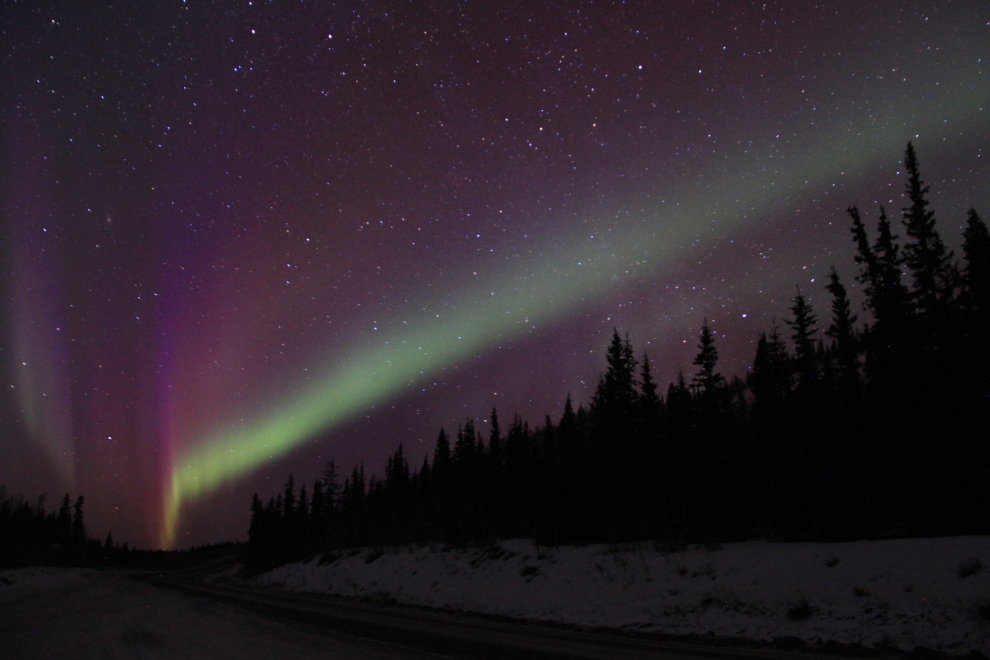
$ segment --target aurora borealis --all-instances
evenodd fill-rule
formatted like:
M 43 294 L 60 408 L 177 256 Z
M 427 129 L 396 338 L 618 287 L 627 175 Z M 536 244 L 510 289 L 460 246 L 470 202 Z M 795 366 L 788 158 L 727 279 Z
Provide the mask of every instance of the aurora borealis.
M 703 316 L 716 328 L 723 373 L 742 373 L 752 358 L 757 333 L 785 314 L 796 282 L 824 315 L 824 276 L 833 262 L 850 286 L 855 273 L 845 208 L 855 203 L 872 219 L 878 204 L 901 208 L 899 161 L 907 139 L 915 142 L 944 237 L 956 247 L 967 207 L 990 211 L 982 154 L 990 144 L 987 118 L 990 11 L 984 3 L 839 3 L 798 8 L 792 3 L 577 3 L 549 10 L 524 3 L 175 2 L 80 8 L 6 2 L 3 21 L 3 390 L 0 483 L 26 494 L 82 492 L 91 531 L 142 545 L 179 545 L 244 537 L 251 491 L 271 494 L 289 472 L 311 482 L 327 459 L 374 470 L 401 441 L 416 462 L 440 429 L 497 409 L 535 421 L 559 415 L 566 393 L 586 402 L 613 326 L 647 351 L 662 384 L 690 366 Z

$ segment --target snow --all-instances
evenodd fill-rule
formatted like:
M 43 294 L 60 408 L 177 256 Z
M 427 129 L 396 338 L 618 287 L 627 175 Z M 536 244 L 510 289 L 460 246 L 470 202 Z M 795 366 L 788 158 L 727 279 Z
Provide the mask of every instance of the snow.
M 21 593 L 39 590 L 57 590 L 76 585 L 85 581 L 87 577 L 93 573 L 92 569 L 69 569 L 50 567 L 31 567 L 25 568 L 0 570 L 0 604 Z
M 368 549 L 332 554 L 284 566 L 248 580 L 255 585 L 378 599 L 432 607 L 583 626 L 619 628 L 668 635 L 713 635 L 763 640 L 793 637 L 814 644 L 832 642 L 913 650 L 920 647 L 961 655 L 976 651 L 990 656 L 990 537 L 957 537 L 820 544 L 752 542 L 668 552 L 649 545 L 546 548 L 518 538 L 483 549 L 442 549 L 436 546 Z

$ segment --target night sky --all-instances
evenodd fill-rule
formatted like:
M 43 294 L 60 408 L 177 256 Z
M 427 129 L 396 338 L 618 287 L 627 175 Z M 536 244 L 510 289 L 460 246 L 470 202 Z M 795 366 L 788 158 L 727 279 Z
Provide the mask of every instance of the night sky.
M 873 227 L 879 203 L 899 215 L 904 181 L 900 163 L 907 140 L 914 140 L 946 243 L 958 249 L 968 206 L 990 215 L 985 153 L 990 150 L 989 5 L 984 2 L 662 2 L 486 3 L 463 2 L 169 1 L 124 3 L 43 3 L 2 1 L 2 331 L 0 485 L 55 506 L 66 491 L 85 494 L 88 531 L 147 547 L 187 545 L 246 537 L 251 493 L 272 496 L 290 473 L 310 484 L 330 458 L 346 471 L 359 461 L 375 472 L 400 442 L 417 466 L 443 424 L 450 431 L 471 416 L 485 432 L 490 409 L 541 424 L 545 413 L 558 420 L 566 395 L 589 401 L 613 327 L 628 335 L 640 357 L 645 348 L 663 388 L 682 366 L 688 376 L 705 316 L 716 331 L 722 373 L 742 375 L 752 360 L 758 333 L 785 315 L 797 282 L 826 320 L 825 274 L 832 263 L 851 287 L 855 271 L 846 208 L 857 203 Z

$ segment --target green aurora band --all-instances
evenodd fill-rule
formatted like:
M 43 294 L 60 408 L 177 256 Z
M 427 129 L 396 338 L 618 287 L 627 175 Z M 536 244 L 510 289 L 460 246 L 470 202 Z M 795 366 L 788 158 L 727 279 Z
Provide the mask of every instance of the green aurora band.
M 348 421 L 360 413 L 430 379 L 441 368 L 453 365 L 506 339 L 536 327 L 545 327 L 616 289 L 698 259 L 715 239 L 726 239 L 780 205 L 813 198 L 833 182 L 850 180 L 850 174 L 882 166 L 899 158 L 908 139 L 946 129 L 946 121 L 958 137 L 985 122 L 984 107 L 990 99 L 985 79 L 977 74 L 968 79 L 940 82 L 938 98 L 921 99 L 913 104 L 898 101 L 909 110 L 881 121 L 868 117 L 856 122 L 835 122 L 831 130 L 815 125 L 820 137 L 769 156 L 771 144 L 760 153 L 756 145 L 719 167 L 719 179 L 677 201 L 672 197 L 634 226 L 614 228 L 590 239 L 587 231 L 558 240 L 465 293 L 453 312 L 409 320 L 404 331 L 387 333 L 372 347 L 357 351 L 350 361 L 328 368 L 323 375 L 306 384 L 297 399 L 280 401 L 259 417 L 198 440 L 191 450 L 173 460 L 170 486 L 164 494 L 163 547 L 173 547 L 183 505 L 293 450 L 308 439 Z M 957 138 L 956 146 L 965 147 L 965 141 Z

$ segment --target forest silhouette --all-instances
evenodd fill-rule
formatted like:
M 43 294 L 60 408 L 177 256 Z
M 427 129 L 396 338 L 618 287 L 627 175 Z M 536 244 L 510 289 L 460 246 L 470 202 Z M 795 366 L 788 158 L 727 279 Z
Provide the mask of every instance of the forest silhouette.
M 342 475 L 331 461 L 309 490 L 289 477 L 283 492 L 265 502 L 254 494 L 248 542 L 249 564 L 256 571 L 332 549 L 410 543 L 486 544 L 503 538 L 528 537 L 543 545 L 655 541 L 670 547 L 751 539 L 822 541 L 990 533 L 990 359 L 990 236 L 975 209 L 968 212 L 960 262 L 941 239 L 912 143 L 908 143 L 904 161 L 908 202 L 898 227 L 881 207 L 872 237 L 856 207 L 848 208 L 859 281 L 872 323 L 859 325 L 846 288 L 833 266 L 824 287 L 832 299 L 826 322 L 797 287 L 783 328 L 775 325 L 759 336 L 754 362 L 744 378 L 719 374 L 715 335 L 706 319 L 700 330 L 695 374 L 689 383 L 682 374 L 661 395 L 645 353 L 639 360 L 629 339 L 614 331 L 606 355 L 606 366 L 588 406 L 574 407 L 569 395 L 561 418 L 532 426 L 515 415 L 503 432 L 497 410 L 491 410 L 487 439 L 469 419 L 450 435 L 441 427 L 431 456 L 411 467 L 401 444 L 387 460 L 383 477 L 367 476 L 363 464 Z
M 253 572 L 334 549 L 409 543 L 484 544 L 524 536 L 545 545 L 654 541 L 669 548 L 752 539 L 826 541 L 990 533 L 990 234 L 975 210 L 968 210 L 960 260 L 943 244 L 910 141 L 904 158 L 908 202 L 897 225 L 880 206 L 874 231 L 868 230 L 857 207 L 848 208 L 857 271 L 871 323 L 859 325 L 845 286 L 834 266 L 827 275 L 830 310 L 814 310 L 798 287 L 783 322 L 760 334 L 753 363 L 744 378 L 719 374 L 716 336 L 706 320 L 700 329 L 694 374 L 689 383 L 682 374 L 662 392 L 651 373 L 648 355 L 637 356 L 629 339 L 614 329 L 604 369 L 589 405 L 574 406 L 569 394 L 561 418 L 532 426 L 517 415 L 503 428 L 497 410 L 492 409 L 487 439 L 469 418 L 451 435 L 441 427 L 431 456 L 411 467 L 402 445 L 387 459 L 383 476 L 366 475 L 363 464 L 342 475 L 332 461 L 309 489 L 289 476 L 283 491 L 266 502 L 254 494 L 248 536 L 248 564 Z M 83 520 L 83 498 L 66 495 L 57 511 L 46 512 L 44 497 L 33 503 L 0 489 L 0 567 L 31 565 L 129 565 L 179 561 L 87 537 Z

